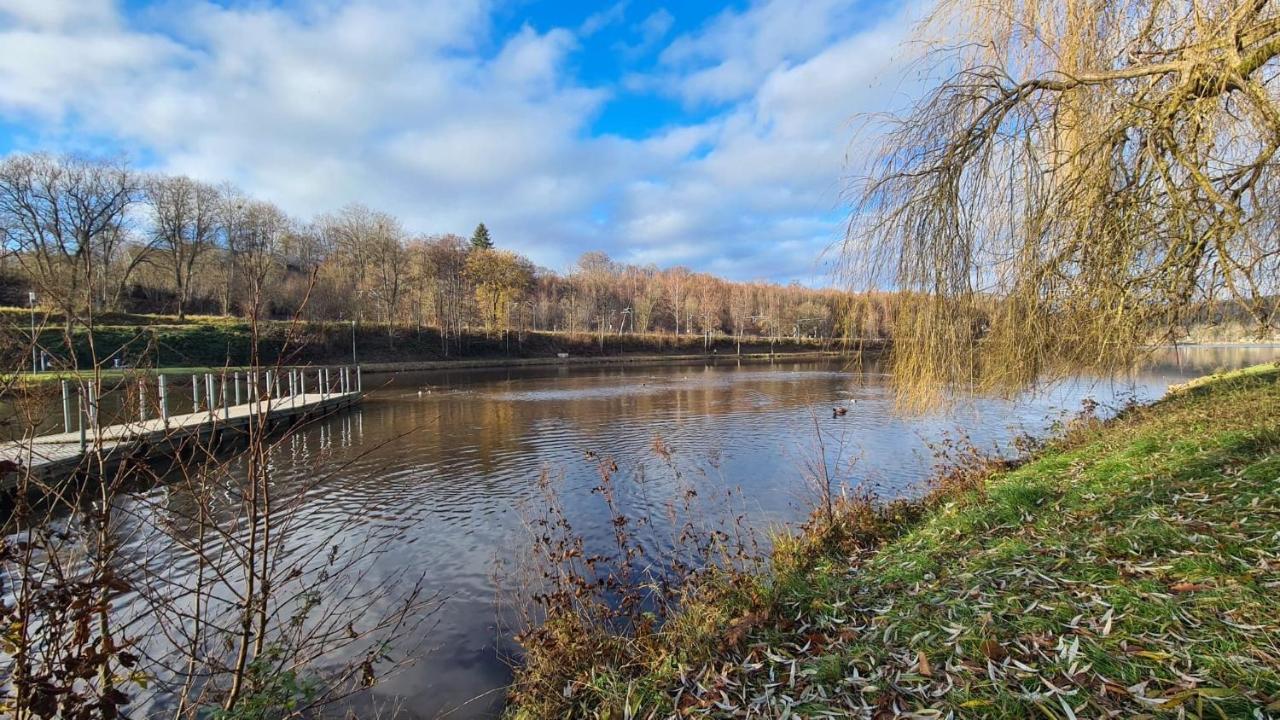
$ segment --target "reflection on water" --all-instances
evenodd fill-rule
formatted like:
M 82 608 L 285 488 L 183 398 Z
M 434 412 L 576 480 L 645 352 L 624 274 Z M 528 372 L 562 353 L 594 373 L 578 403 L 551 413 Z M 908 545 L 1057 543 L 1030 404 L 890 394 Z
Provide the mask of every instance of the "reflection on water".
M 403 531 L 394 551 L 382 558 L 386 575 L 404 567 L 427 573 L 428 583 L 448 597 L 428 638 L 424 659 L 376 688 L 381 697 L 397 697 L 417 717 L 429 717 L 482 695 L 449 717 L 492 717 L 501 705 L 501 691 L 485 695 L 510 677 L 502 658 L 515 650 L 498 629 L 491 576 L 495 559 L 519 553 L 521 532 L 515 507 L 537 495 L 536 479 L 544 468 L 561 474 L 572 497 L 583 497 L 596 479 L 587 451 L 610 455 L 625 469 L 653 462 L 652 440 L 658 434 L 675 449 L 678 458 L 743 489 L 754 526 L 794 520 L 806 514 L 797 465 L 815 446 L 815 424 L 848 457 L 857 457 L 856 476 L 886 498 L 911 492 L 932 465 L 926 444 L 957 428 L 981 446 L 1004 446 L 1019 432 L 1042 433 L 1063 411 L 1075 411 L 1086 396 L 1107 404 L 1131 395 L 1150 400 L 1181 379 L 1276 358 L 1279 351 L 1268 347 L 1215 347 L 1161 351 L 1148 369 L 1122 381 L 1071 381 L 1018 400 L 966 399 L 945 413 L 907 418 L 893 416 L 891 395 L 874 367 L 855 373 L 827 363 L 734 364 L 448 371 L 366 379 L 372 392 L 360 408 L 311 426 L 292 438 L 274 459 L 281 484 L 300 480 L 322 457 L 327 467 L 340 468 L 311 492 L 305 510 L 308 531 L 320 534 L 360 513 L 359 522 L 369 528 Z M 162 486 L 134 498 L 135 508 L 162 514 L 183 500 Z M 157 547 L 156 536 L 140 536 L 137 546 L 181 571 L 184 561 L 177 547 Z M 836 403 L 850 408 L 846 417 L 830 417 Z M 591 512 L 585 502 L 568 509 L 581 515 Z

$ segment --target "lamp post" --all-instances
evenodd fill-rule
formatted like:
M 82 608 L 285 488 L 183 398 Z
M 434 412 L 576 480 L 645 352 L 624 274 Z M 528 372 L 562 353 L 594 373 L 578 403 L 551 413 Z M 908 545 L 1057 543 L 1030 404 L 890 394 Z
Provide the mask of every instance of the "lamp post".
M 351 321 L 352 353 L 352 361 L 353 365 L 357 363 L 356 336 L 356 321 L 353 317 Z
M 36 294 L 34 290 L 29 290 L 29 295 L 31 334 L 32 350 L 32 375 L 36 374 L 38 369 L 38 358 L 37 341 L 35 327 Z

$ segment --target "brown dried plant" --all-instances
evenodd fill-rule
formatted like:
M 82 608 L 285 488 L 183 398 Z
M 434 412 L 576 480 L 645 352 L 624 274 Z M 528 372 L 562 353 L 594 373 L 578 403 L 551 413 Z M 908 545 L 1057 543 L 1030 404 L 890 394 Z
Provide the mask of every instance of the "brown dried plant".
M 517 624 L 515 636 L 524 653 L 508 698 L 535 717 L 573 716 L 580 703 L 626 703 L 625 699 L 594 697 L 593 673 L 603 668 L 640 671 L 655 650 L 671 640 L 666 633 L 677 632 L 690 644 L 721 642 L 718 626 L 708 625 L 703 634 L 679 612 L 694 596 L 703 601 L 718 593 L 739 592 L 761 566 L 764 556 L 756 534 L 747 525 L 739 493 L 719 482 L 714 461 L 689 470 L 665 440 L 657 436 L 650 447 L 666 476 L 649 477 L 643 464 L 623 471 L 612 458 L 589 453 L 599 481 L 589 492 L 603 508 L 604 529 L 576 527 L 566 506 L 567 494 L 560 479 L 545 471 L 539 479 L 540 495 L 522 510 L 530 546 L 514 567 L 498 567 L 499 594 Z M 666 624 L 677 617 L 683 622 L 673 631 Z

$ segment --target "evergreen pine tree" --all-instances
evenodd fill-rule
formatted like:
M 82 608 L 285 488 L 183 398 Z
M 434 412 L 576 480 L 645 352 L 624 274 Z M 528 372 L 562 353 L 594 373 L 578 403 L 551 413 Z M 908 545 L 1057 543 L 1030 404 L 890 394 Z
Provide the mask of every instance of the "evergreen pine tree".
M 470 242 L 473 249 L 482 250 L 492 249 L 494 245 L 487 228 L 483 223 L 479 223 L 475 229 L 471 238 Z

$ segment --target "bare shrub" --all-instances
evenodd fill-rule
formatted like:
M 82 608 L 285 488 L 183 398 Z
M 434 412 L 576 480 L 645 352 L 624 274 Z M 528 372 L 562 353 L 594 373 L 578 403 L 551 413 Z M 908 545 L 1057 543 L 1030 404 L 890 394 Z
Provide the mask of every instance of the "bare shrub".
M 514 568 L 500 568 L 499 578 L 520 625 L 516 638 L 523 649 L 522 664 L 508 697 L 538 717 L 561 716 L 592 693 L 590 677 L 595 668 L 608 667 L 625 675 L 629 668 L 638 669 L 650 651 L 662 645 L 669 623 L 695 596 L 702 602 L 715 595 L 742 592 L 763 560 L 756 534 L 747 527 L 738 492 L 689 479 L 666 440 L 655 438 L 651 450 L 666 473 L 661 482 L 647 476 L 643 464 L 626 473 L 609 457 L 591 456 L 599 482 L 589 491 L 604 511 L 605 528 L 597 532 L 575 526 L 566 510 L 561 480 L 546 471 L 539 478 L 540 497 L 523 509 L 529 546 L 522 562 Z M 702 636 L 687 622 L 680 623 L 680 631 L 689 647 L 718 643 L 717 625 L 705 627 Z M 608 704 L 621 699 L 593 697 L 591 702 Z

